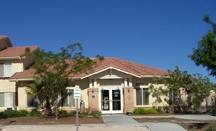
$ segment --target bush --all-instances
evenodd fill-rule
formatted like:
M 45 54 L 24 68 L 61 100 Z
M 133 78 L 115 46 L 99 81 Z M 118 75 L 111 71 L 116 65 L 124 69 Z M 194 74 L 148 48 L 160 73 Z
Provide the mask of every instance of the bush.
M 136 114 L 148 114 L 148 111 L 143 108 L 138 108 L 134 110 L 133 113 Z
M 89 115 L 93 116 L 95 118 L 100 118 L 102 116 L 100 111 L 92 111 Z
M 148 110 L 147 109 L 148 114 L 159 114 L 159 113 L 156 109 L 152 108 Z
M 58 116 L 62 117 L 66 117 L 71 115 L 65 110 L 61 110 L 63 109 L 59 110 L 58 111 Z
M 207 127 L 206 131 L 215 131 L 216 129 L 216 124 L 214 123 L 212 124 L 211 124 Z
M 3 112 L 0 112 L 0 118 L 2 118 Z
M 12 110 L 5 110 L 2 114 L 2 118 L 6 118 L 15 117 L 20 117 L 21 116 L 20 112 Z
M 136 114 L 159 114 L 159 111 L 153 108 L 151 108 L 147 110 L 143 108 L 138 108 L 134 110 L 133 113 Z
M 42 114 L 42 113 L 36 110 L 32 110 L 29 114 L 31 116 L 41 116 Z
M 20 115 L 21 116 L 29 116 L 29 112 L 25 110 L 20 110 L 18 111 Z
M 158 113 L 160 114 L 165 113 L 160 109 L 154 109 L 157 110 Z

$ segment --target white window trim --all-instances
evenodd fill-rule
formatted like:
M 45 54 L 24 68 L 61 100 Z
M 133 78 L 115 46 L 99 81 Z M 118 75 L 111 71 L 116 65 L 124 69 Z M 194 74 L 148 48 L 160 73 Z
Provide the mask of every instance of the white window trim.
M 63 108 L 74 107 L 75 107 L 75 103 L 74 104 L 71 106 L 64 106 L 63 104 L 61 105 Z M 66 89 L 68 94 L 70 92 L 72 92 L 69 90 L 73 90 L 72 93 L 74 90 L 74 88 L 70 88 L 72 87 Z M 71 103 L 70 102 L 70 100 L 67 95 L 66 100 L 67 98 L 67 104 Z M 75 102 L 74 98 L 73 96 L 72 99 L 74 102 Z
M 13 107 L 13 93 L 9 92 L 2 92 L 3 95 L 4 93 L 4 106 L 2 107 L 11 108 Z
M 151 104 L 148 102 L 148 104 L 145 105 L 143 101 L 143 89 L 149 89 L 148 83 L 136 83 L 136 88 L 140 88 L 142 90 L 141 97 L 142 97 L 141 101 L 142 100 L 142 104 L 141 105 L 138 105 L 136 104 L 136 106 L 149 106 Z M 138 86 L 137 84 L 139 84 Z M 150 92 L 148 91 L 148 92 Z M 143 84 L 143 85 L 142 84 Z M 137 95 L 137 94 L 136 94 Z M 137 97 L 137 96 L 136 97 Z M 149 97 L 149 96 L 148 96 Z M 137 103 L 137 102 L 136 103 Z
M 12 75 L 12 63 L 8 62 L 4 63 L 0 63 L 3 64 L 3 76 L 0 76 L 1 77 L 11 77 Z

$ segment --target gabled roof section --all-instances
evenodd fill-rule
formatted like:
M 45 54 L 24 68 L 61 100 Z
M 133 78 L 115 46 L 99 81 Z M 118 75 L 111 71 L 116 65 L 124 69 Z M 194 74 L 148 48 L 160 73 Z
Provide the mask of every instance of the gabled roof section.
M 93 73 L 86 75 L 87 74 L 82 74 L 81 77 L 84 78 L 85 78 L 100 72 L 104 70 L 104 69 L 111 68 L 127 74 L 137 77 L 150 76 L 159 76 L 167 74 L 167 71 L 166 71 L 151 67 L 139 64 L 125 60 L 116 58 L 106 58 L 94 68 Z
M 1 41 L 5 41 L 7 43 L 7 47 L 12 47 L 13 46 L 11 42 L 10 41 L 9 37 L 7 36 L 0 36 L 0 44 L 1 42 Z
M 116 58 L 105 58 L 102 62 L 98 63 L 99 64 L 95 67 L 93 69 L 89 74 L 84 73 L 72 75 L 71 76 L 75 78 L 79 78 L 83 79 L 99 73 L 104 71 L 108 69 L 114 69 L 116 70 L 139 78 L 144 77 L 162 76 L 163 75 L 168 74 L 168 72 L 166 71 L 151 67 L 143 65 L 128 61 Z M 34 69 L 30 68 L 26 70 L 25 70 L 22 72 L 18 72 L 14 74 L 14 75 L 10 78 L 14 80 L 17 79 L 32 79 L 34 74 Z

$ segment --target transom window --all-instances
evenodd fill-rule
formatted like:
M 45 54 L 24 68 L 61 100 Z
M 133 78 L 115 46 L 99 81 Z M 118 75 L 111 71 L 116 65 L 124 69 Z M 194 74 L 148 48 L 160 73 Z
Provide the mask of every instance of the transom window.
M 136 86 L 136 105 L 149 105 L 149 92 L 148 83 L 137 83 Z

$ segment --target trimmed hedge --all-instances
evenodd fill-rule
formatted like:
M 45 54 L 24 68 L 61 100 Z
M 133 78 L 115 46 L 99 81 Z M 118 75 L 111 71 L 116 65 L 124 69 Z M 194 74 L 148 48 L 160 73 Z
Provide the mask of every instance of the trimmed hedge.
M 0 112 L 0 118 L 4 118 L 19 117 L 34 116 L 41 116 L 41 112 L 34 110 L 33 110 L 30 112 L 29 112 L 25 110 L 21 110 L 17 111 L 13 110 L 6 110 L 2 112 Z
M 138 108 L 134 110 L 133 113 L 136 114 L 159 114 L 161 113 L 157 110 L 153 108 L 151 108 L 147 110 L 143 108 Z

